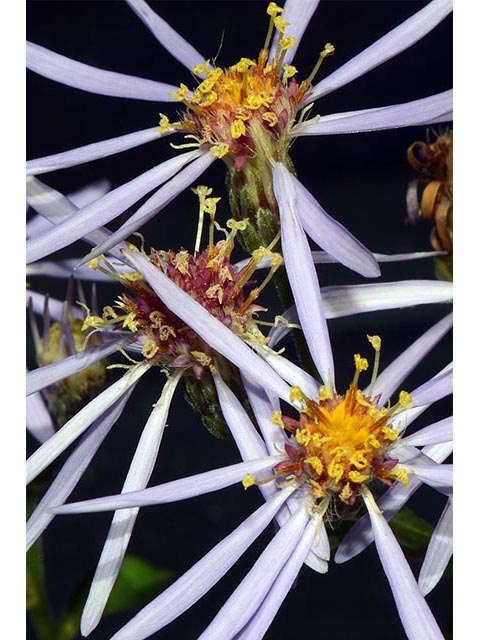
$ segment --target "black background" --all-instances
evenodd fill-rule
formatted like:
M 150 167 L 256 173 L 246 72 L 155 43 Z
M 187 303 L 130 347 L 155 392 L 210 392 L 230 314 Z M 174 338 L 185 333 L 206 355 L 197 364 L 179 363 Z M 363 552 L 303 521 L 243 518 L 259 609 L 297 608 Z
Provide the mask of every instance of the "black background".
M 414 174 L 406 162 L 406 147 L 426 135 L 425 127 L 393 131 L 299 139 L 292 148 L 292 157 L 300 179 L 328 211 L 374 251 L 392 253 L 429 249 L 429 225 L 405 226 L 405 189 Z M 165 51 L 123 1 L 36 1 L 27 2 L 27 35 L 31 41 L 78 60 L 102 68 L 176 84 L 190 82 L 190 72 Z M 332 563 L 326 577 L 304 568 L 266 636 L 267 640 L 292 640 L 304 636 L 327 636 L 332 640 L 369 638 L 375 640 L 405 638 L 389 588 L 375 550 L 371 548 L 345 566 Z M 99 96 L 67 87 L 28 72 L 27 77 L 27 158 L 35 158 L 156 125 L 160 110 L 175 119 L 176 105 Z M 259 494 L 238 486 L 180 504 L 146 508 L 139 515 L 129 550 L 180 575 L 262 503 Z M 315 113 L 327 114 L 414 100 L 452 87 L 451 21 L 450 17 L 413 47 L 357 80 L 316 102 Z M 407 1 L 322 0 L 295 58 L 299 79 L 308 75 L 326 41 L 334 43 L 336 54 L 325 61 L 318 78 L 324 77 L 427 3 Z M 233 65 L 241 56 L 255 57 L 264 39 L 267 23 L 266 2 L 203 1 L 149 2 L 154 9 L 209 59 L 215 56 L 221 44 L 217 65 Z M 379 333 L 383 339 L 382 361 L 386 364 L 449 310 L 444 304 L 431 306 L 335 320 L 329 323 L 337 370 L 337 388 L 345 388 L 352 376 L 352 353 L 369 353 L 365 334 Z M 44 535 L 49 590 L 55 613 L 60 614 L 80 579 L 95 568 L 110 521 L 109 513 L 56 519 Z M 149 410 L 160 394 L 163 380 L 152 370 L 138 386 L 124 412 L 70 500 L 118 493 Z M 177 392 L 151 485 L 238 461 L 234 443 L 211 438 Z M 106 176 L 115 188 L 175 153 L 164 140 L 81 166 L 39 177 L 65 194 Z M 153 636 L 153 638 L 196 639 L 246 573 L 272 535 L 269 528 L 215 588 L 183 616 Z M 196 197 L 187 190 L 143 229 L 147 244 L 164 249 L 193 248 L 196 219 Z M 404 387 L 412 390 L 450 361 L 451 345 L 448 337 L 409 378 Z M 430 260 L 382 266 L 382 281 L 435 277 Z M 443 630 L 450 616 L 450 584 L 445 578 L 427 599 Z M 433 524 L 444 506 L 444 498 L 424 487 L 411 502 Z M 222 164 L 216 162 L 200 180 L 223 198 L 219 208 L 223 222 L 229 217 Z M 362 278 L 339 266 L 325 265 L 319 274 L 323 285 L 362 282 Z M 107 639 L 133 615 L 133 611 L 106 618 L 92 634 L 93 640 Z M 444 400 L 419 418 L 418 428 L 447 415 L 450 403 Z M 32 279 L 31 286 L 62 298 L 64 282 Z M 79 242 L 56 255 L 81 256 L 87 246 Z M 118 290 L 102 284 L 99 294 L 106 305 Z M 278 311 L 272 294 L 270 311 Z

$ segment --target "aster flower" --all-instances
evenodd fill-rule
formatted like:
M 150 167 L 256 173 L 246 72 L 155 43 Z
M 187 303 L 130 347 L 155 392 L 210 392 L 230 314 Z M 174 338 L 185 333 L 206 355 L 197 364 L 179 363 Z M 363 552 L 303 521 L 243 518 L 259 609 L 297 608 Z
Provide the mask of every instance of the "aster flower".
M 356 509 L 361 500 L 365 503 L 377 548 L 408 638 L 443 638 L 386 520 L 393 515 L 382 507 L 396 489 L 398 509 L 423 482 L 444 493 L 451 493 L 452 465 L 440 464 L 450 453 L 452 436 L 451 418 L 424 428 L 409 437 L 402 436 L 414 420 L 436 401 L 451 393 L 451 367 L 447 367 L 411 393 L 401 391 L 397 403 L 387 405 L 388 398 L 424 356 L 432 349 L 451 327 L 451 314 L 436 324 L 410 346 L 379 375 L 380 340 L 378 336 L 368 337 L 375 351 L 372 381 L 362 392 L 358 385 L 360 373 L 368 367 L 366 359 L 355 355 L 355 377 L 343 396 L 332 386 L 319 385 L 305 392 L 307 377 L 296 376 L 303 388 L 291 387 L 292 399 L 298 409 L 298 418 L 282 414 L 277 400 L 256 384 L 246 379 L 246 387 L 263 439 L 259 436 L 239 401 L 214 370 L 213 375 L 224 414 L 244 460 L 260 465 L 262 460 L 270 466 L 242 477 L 245 488 L 257 484 L 267 502 L 136 616 L 114 636 L 115 640 L 143 639 L 162 628 L 192 605 L 222 577 L 273 518 L 277 519 L 280 529 L 247 575 L 200 637 L 243 640 L 263 637 L 304 562 L 323 574 L 327 569 L 330 553 L 325 524 L 332 525 L 340 510 Z M 67 505 L 53 510 L 57 513 L 81 513 L 117 509 L 129 509 L 181 500 L 225 487 L 235 483 L 244 467 L 240 464 L 171 482 L 141 491 Z M 391 487 L 377 504 L 368 486 L 375 478 Z M 292 367 L 292 376 L 298 372 L 298 367 Z M 398 500 L 398 490 L 404 495 Z
M 185 107 L 183 119 L 173 123 L 162 114 L 159 130 L 145 130 L 28 162 L 28 173 L 35 174 L 70 166 L 116 153 L 178 131 L 187 133 L 187 145 L 195 149 L 159 165 L 80 210 L 76 216 L 30 240 L 27 248 L 28 262 L 35 261 L 63 247 L 115 218 L 153 189 L 160 187 L 111 237 L 96 248 L 90 257 L 102 254 L 129 235 L 166 206 L 178 193 L 190 185 L 216 158 L 222 158 L 227 166 L 233 200 L 239 216 L 252 218 L 261 207 L 278 223 L 277 201 L 280 197 L 272 181 L 272 162 L 278 162 L 289 171 L 294 170 L 287 151 L 295 137 L 353 132 L 440 122 L 451 119 L 451 91 L 404 104 L 324 116 L 306 121 L 309 108 L 317 99 L 357 78 L 415 43 L 437 25 L 451 10 L 450 0 L 435 0 L 319 83 L 313 84 L 314 77 L 323 59 L 334 51 L 331 44 L 326 45 L 312 74 L 303 82 L 297 83 L 292 62 L 298 45 L 318 2 L 287 1 L 283 10 L 274 3 L 267 5 L 270 22 L 266 39 L 257 59 L 241 58 L 238 63 L 224 70 L 209 63 L 141 0 L 128 0 L 129 5 L 165 48 L 201 80 L 193 92 L 182 83 L 178 89 L 156 82 L 93 68 L 32 44 L 27 45 L 27 63 L 30 69 L 56 81 L 96 93 L 157 101 L 181 101 Z M 378 266 L 371 253 L 325 212 L 304 187 L 293 178 L 299 210 L 305 208 L 307 218 L 300 221 L 311 238 L 342 263 L 366 276 L 378 276 Z M 250 197 L 243 198 L 246 189 Z

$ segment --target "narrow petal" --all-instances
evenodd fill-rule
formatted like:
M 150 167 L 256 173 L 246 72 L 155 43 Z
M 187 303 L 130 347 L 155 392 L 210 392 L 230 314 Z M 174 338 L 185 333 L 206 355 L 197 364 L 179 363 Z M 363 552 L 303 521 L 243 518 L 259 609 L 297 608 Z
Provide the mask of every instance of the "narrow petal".
M 125 394 L 131 386 L 136 384 L 140 377 L 149 369 L 150 365 L 141 363 L 130 370 L 119 380 L 100 394 L 83 408 L 74 416 L 58 431 L 37 450 L 27 461 L 27 484 L 35 478 L 52 462 L 103 413 Z
M 340 563 L 346 562 L 363 551 L 374 539 L 373 532 L 369 518 L 367 514 L 362 517 L 346 535 L 342 541 L 335 555 L 335 562 Z M 411 476 L 407 485 L 397 482 L 394 486 L 387 490 L 377 502 L 379 508 L 387 521 L 392 519 L 422 484 L 421 479 Z M 441 463 L 452 453 L 453 443 L 427 446 L 423 452 L 436 462 Z
M 317 528 L 317 524 L 313 518 L 306 528 L 298 544 L 268 592 L 262 603 L 250 620 L 239 633 L 235 636 L 234 640 L 259 640 L 264 637 L 275 616 L 290 590 L 300 570 L 315 536 Z
M 157 294 L 171 311 L 180 318 L 188 325 L 214 349 L 229 360 L 250 377 L 290 403 L 290 390 L 287 384 L 275 373 L 273 369 L 249 348 L 242 340 L 219 321 L 189 295 L 181 289 L 147 259 L 140 254 L 129 251 L 124 254 L 145 278 Z
M 198 150 L 180 155 L 160 164 L 127 183 L 111 191 L 101 198 L 77 211 L 76 216 L 71 216 L 54 228 L 27 242 L 27 262 L 35 261 L 60 249 L 83 237 L 87 234 L 114 219 L 150 191 L 168 180 L 184 166 L 198 155 Z M 31 176 L 28 180 L 35 180 Z
M 418 581 L 419 587 L 423 595 L 430 593 L 437 584 L 442 576 L 453 554 L 453 498 L 450 497 L 442 513 L 430 540 L 428 547 L 420 572 Z
M 113 636 L 112 640 L 143 640 L 162 628 L 175 619 L 196 602 L 218 582 L 252 543 L 269 524 L 278 510 L 294 489 L 290 487 L 277 494 L 267 503 L 262 506 L 227 537 L 217 545 L 171 586 L 145 607 L 131 620 Z
M 273 170 L 274 188 L 279 206 L 281 225 L 282 249 L 289 281 L 295 301 L 298 315 L 304 332 L 311 355 L 324 384 L 334 387 L 334 364 L 320 287 L 306 236 L 297 218 L 296 212 L 297 208 L 296 191 L 293 187 L 288 170 L 277 162 Z
M 284 10 L 282 16 L 289 24 L 286 30 L 286 35 L 293 35 L 296 39 L 294 46 L 287 50 L 284 60 L 284 64 L 291 64 L 293 60 L 304 33 L 312 17 L 318 6 L 320 0 L 303 0 L 300 2 L 297 0 L 287 0 L 284 6 Z M 270 61 L 274 56 L 276 47 L 278 40 L 278 31 L 276 31 L 270 50 Z
M 40 261 L 32 263 L 26 266 L 26 273 L 27 277 L 38 276 L 46 276 L 56 278 L 68 279 L 74 276 L 82 281 L 105 282 L 112 283 L 112 278 L 105 274 L 97 270 L 85 266 L 77 267 L 78 263 L 82 258 L 75 258 L 71 259 L 58 261 Z
M 451 416 L 423 428 L 411 435 L 404 437 L 399 441 L 402 445 L 413 446 L 417 447 L 453 441 L 453 416 Z
M 177 87 L 155 81 L 105 70 L 90 66 L 68 58 L 33 43 L 27 42 L 27 68 L 43 76 L 66 85 L 86 91 L 103 95 L 159 102 L 174 102 L 172 95 L 177 91 Z
M 426 35 L 446 17 L 452 10 L 452 0 L 434 0 L 425 7 L 364 50 L 314 86 L 308 100 L 312 101 L 343 86 L 405 50 Z
M 30 299 L 32 306 L 33 312 L 40 315 L 44 314 L 45 301 L 46 295 L 27 289 L 26 292 L 26 301 L 28 306 Z M 50 297 L 48 299 L 48 309 L 51 320 L 60 322 L 62 318 L 64 302 Z M 72 307 L 71 312 L 72 316 L 77 319 L 83 319 L 84 313 L 82 310 L 76 307 Z
M 54 228 L 62 222 L 77 214 L 79 207 L 75 205 L 73 201 L 56 190 L 43 183 L 35 177 L 28 176 L 26 182 L 26 197 L 28 204 L 48 220 L 49 224 L 37 235 L 30 240 L 33 242 L 43 233 L 54 233 Z M 95 246 L 98 242 L 103 242 L 110 236 L 111 232 L 105 228 L 101 227 L 83 236 L 84 240 Z
M 264 389 L 250 379 L 246 376 L 242 374 L 242 380 L 251 406 L 264 440 L 266 444 L 269 455 L 274 455 L 283 450 L 287 439 L 285 432 L 277 425 L 272 422 L 272 412 L 281 408 L 278 402 L 274 405 L 270 400 Z
M 452 327 L 453 323 L 453 314 L 451 313 L 428 330 L 409 347 L 387 367 L 384 369 L 377 379 L 374 390 L 375 395 L 381 395 L 381 404 L 383 405 L 387 402 L 409 374 L 413 371 L 420 361 L 424 358 Z
M 31 547 L 48 526 L 54 517 L 50 510 L 51 506 L 62 504 L 69 496 L 82 476 L 100 446 L 114 424 L 121 414 L 132 390 L 130 390 L 106 412 L 95 421 L 88 433 L 84 435 L 80 442 L 58 473 L 27 522 L 27 550 Z
M 381 274 L 378 265 L 372 253 L 363 245 L 342 225 L 331 217 L 321 206 L 296 177 L 291 174 L 283 165 L 281 170 L 277 170 L 280 175 L 277 184 L 274 180 L 274 187 L 280 208 L 287 197 L 289 191 L 295 192 L 296 214 L 301 225 L 305 231 L 320 247 L 326 251 L 342 264 L 366 277 L 377 277 Z M 275 188 L 276 183 L 278 187 L 278 194 Z
M 254 348 L 272 367 L 279 375 L 291 385 L 300 387 L 305 394 L 312 399 L 318 397 L 320 383 L 309 374 L 286 358 L 280 355 L 268 347 L 263 345 L 259 345 Z
M 433 461 L 428 456 L 414 448 L 407 447 L 403 450 L 397 449 L 395 455 L 399 457 L 401 466 L 410 474 L 414 474 L 418 478 L 433 488 L 447 495 L 451 495 L 453 491 L 453 464 L 440 464 Z M 414 453 L 413 457 L 403 461 L 404 454 L 409 450 Z
M 222 413 L 244 461 L 255 460 L 267 456 L 267 450 L 262 440 L 241 403 L 232 391 L 227 386 L 218 372 L 215 369 L 212 373 Z
M 292 133 L 293 137 L 356 133 L 368 131 L 425 125 L 452 120 L 453 116 L 452 98 L 453 94 L 452 90 L 449 90 L 420 99 L 400 104 L 322 116 L 300 124 L 293 128 Z
M 74 503 L 53 508 L 52 512 L 59 514 L 89 513 L 139 507 L 176 502 L 215 491 L 242 481 L 246 474 L 253 473 L 270 468 L 285 458 L 277 455 L 224 467 L 141 490 Z
M 407 636 L 411 640 L 443 640 L 443 636 L 426 602 L 419 589 L 415 579 L 400 547 L 386 520 L 372 499 L 365 500 L 370 517 L 374 533 L 377 550 L 392 591 L 400 618 Z
M 87 255 L 83 262 L 90 260 L 106 252 L 140 228 L 144 224 L 163 209 L 178 195 L 192 184 L 217 158 L 209 153 L 204 153 L 170 180 L 152 196 L 131 216 L 127 222 L 109 236 L 108 240 L 104 241 Z M 199 152 L 193 152 L 195 157 Z
M 126 0 L 129 5 L 136 14 L 152 33 L 159 42 L 170 54 L 191 71 L 195 65 L 204 63 L 206 59 L 197 51 L 164 20 L 150 8 L 144 0 Z
M 55 431 L 52 419 L 46 407 L 43 399 L 40 393 L 35 393 L 27 398 L 26 409 L 26 426 L 28 430 L 41 444 L 54 435 Z
M 303 535 L 309 518 L 305 505 L 302 505 L 283 527 L 276 534 L 250 571 L 230 597 L 204 632 L 199 636 L 198 640 L 231 640 L 249 621 L 261 604 L 278 575 L 287 562 Z
M 135 508 L 115 512 L 90 589 L 81 620 L 81 632 L 85 637 L 98 625 L 109 597 L 118 575 L 127 549 L 139 509 Z M 179 370 L 166 381 L 162 393 L 147 422 L 141 436 L 122 489 L 122 493 L 143 489 L 147 485 L 155 465 L 171 403 L 174 392 L 183 374 L 183 370 Z
M 412 397 L 415 405 L 429 405 L 442 398 L 453 393 L 453 370 L 451 369 L 438 376 L 436 376 L 411 392 Z
M 121 348 L 125 347 L 130 341 L 127 337 L 123 339 L 114 340 L 102 345 L 90 348 L 75 354 L 57 362 L 44 366 L 32 371 L 27 374 L 26 395 L 28 396 L 57 382 L 68 377 L 72 376 L 100 360 L 107 357 Z
M 90 144 L 68 151 L 47 156 L 41 158 L 33 159 L 27 162 L 27 175 L 37 175 L 57 170 L 90 162 L 97 159 L 107 157 L 115 154 L 163 137 L 173 132 L 173 130 L 165 133 L 160 133 L 156 130 L 152 128 L 127 134 L 117 137 Z

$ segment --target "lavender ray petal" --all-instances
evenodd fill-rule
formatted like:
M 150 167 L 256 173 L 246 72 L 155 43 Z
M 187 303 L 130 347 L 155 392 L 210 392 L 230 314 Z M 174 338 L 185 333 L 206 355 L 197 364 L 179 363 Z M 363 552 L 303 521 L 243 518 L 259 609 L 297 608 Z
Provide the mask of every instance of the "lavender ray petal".
M 433 461 L 426 455 L 422 452 L 418 452 L 411 460 L 403 462 L 401 459 L 401 465 L 409 474 L 413 474 L 423 482 L 438 491 L 450 496 L 453 491 L 453 464 L 440 464 Z M 403 453 L 399 450 L 397 455 L 401 458 Z
M 179 317 L 214 349 L 229 360 L 254 380 L 290 403 L 290 390 L 287 384 L 276 374 L 272 368 L 257 355 L 236 335 L 212 315 L 189 295 L 181 289 L 147 259 L 139 254 L 129 251 L 125 254 L 133 265 L 145 278 L 157 294 L 172 312 Z
M 81 618 L 80 626 L 82 635 L 89 635 L 98 624 L 118 575 L 131 537 L 139 509 L 135 508 L 115 512 L 95 573 Z M 183 374 L 183 370 L 179 370 L 166 381 L 162 393 L 151 414 L 145 426 L 141 436 L 122 489 L 122 493 L 140 490 L 146 487 L 154 468 L 174 392 Z
M 385 404 L 402 383 L 405 379 L 418 364 L 433 348 L 445 335 L 451 328 L 453 324 L 453 314 L 451 313 L 438 322 L 415 341 L 399 356 L 387 367 L 386 367 L 378 377 L 375 383 L 374 390 L 375 395 L 381 395 L 381 407 Z
M 26 266 L 26 273 L 27 277 L 44 276 L 55 278 L 68 279 L 73 276 L 78 277 L 81 281 L 106 282 L 113 283 L 112 278 L 100 271 L 92 269 L 87 266 L 76 267 L 81 258 L 74 258 L 72 259 L 57 261 L 38 261 Z
M 159 102 L 174 102 L 172 95 L 177 91 L 177 87 L 155 81 L 101 69 L 73 60 L 33 43 L 27 42 L 27 53 L 26 58 L 27 68 L 43 76 L 66 85 L 86 91 L 103 95 Z
M 346 562 L 363 551 L 374 539 L 373 532 L 368 514 L 365 514 L 344 537 L 335 555 L 335 562 L 340 563 Z M 387 521 L 392 519 L 422 484 L 421 479 L 414 477 L 410 477 L 408 484 L 404 485 L 398 482 L 385 492 L 376 503 Z M 453 443 L 444 443 L 425 447 L 422 452 L 436 462 L 441 463 L 450 455 L 453 449 Z
M 399 128 L 409 126 L 418 126 L 450 121 L 452 117 L 452 89 L 420 99 L 400 104 L 334 114 L 319 117 L 298 125 L 292 129 L 292 136 L 296 137 L 305 136 L 347 134 L 386 129 Z
M 411 394 L 415 405 L 429 405 L 453 392 L 453 370 L 451 369 L 441 374 L 434 377 L 410 393 Z
M 170 54 L 191 71 L 194 66 L 204 63 L 206 59 L 197 51 L 164 20 L 150 8 L 144 0 L 126 0 L 130 7 L 155 37 L 158 41 Z
M 418 582 L 421 593 L 425 596 L 432 591 L 439 581 L 443 574 L 453 554 L 453 498 L 450 497 L 441 515 L 430 540 L 427 550 L 420 572 Z
M 274 425 L 272 421 L 272 415 L 273 411 L 281 409 L 279 403 L 273 404 L 263 388 L 251 380 L 248 376 L 242 375 L 242 380 L 250 403 L 264 440 L 266 444 L 269 455 L 275 455 L 284 448 L 287 438 L 284 431 L 278 425 Z
M 195 180 L 216 160 L 215 156 L 208 153 L 203 153 L 203 155 L 195 160 L 187 167 L 183 169 L 150 197 L 123 225 L 109 236 L 109 238 L 96 247 L 83 259 L 81 264 L 108 251 L 137 230 L 144 224 L 163 209 Z
M 257 460 L 239 463 L 166 483 L 138 491 L 126 493 L 83 501 L 53 508 L 52 512 L 59 514 L 91 513 L 121 509 L 126 509 L 175 502 L 212 492 L 242 481 L 246 474 L 270 468 L 284 458 L 277 455 L 262 458 Z
M 26 426 L 29 432 L 41 443 L 46 441 L 55 434 L 55 431 L 52 419 L 46 407 L 43 399 L 40 393 L 36 393 L 27 398 L 26 409 Z
M 305 394 L 310 398 L 317 398 L 319 393 L 320 383 L 304 370 L 269 348 L 263 345 L 256 345 L 255 349 L 281 377 L 291 385 L 300 387 Z
M 67 195 L 68 200 L 78 208 L 85 206 L 91 202 L 104 195 L 110 190 L 111 184 L 109 180 L 105 179 L 100 179 L 81 188 Z M 26 234 L 27 238 L 37 235 L 46 229 L 51 227 L 52 223 L 39 214 L 35 214 L 26 222 Z
M 103 345 L 93 347 L 75 354 L 57 362 L 39 368 L 29 372 L 27 376 L 26 395 L 28 396 L 49 386 L 61 380 L 76 374 L 86 368 L 102 359 L 107 357 L 119 349 L 125 347 L 131 340 L 127 338 L 115 340 Z
M 273 169 L 274 189 L 279 207 L 281 223 L 282 248 L 286 269 L 299 317 L 306 339 L 310 353 L 324 384 L 334 387 L 334 364 L 320 287 L 306 236 L 296 216 L 297 192 L 294 188 L 288 170 L 278 162 Z
M 47 527 L 55 516 L 50 511 L 50 506 L 63 504 L 75 487 L 100 446 L 114 424 L 121 414 L 126 403 L 132 391 L 132 388 L 106 412 L 95 421 L 87 434 L 85 434 L 78 445 L 69 457 L 51 484 L 49 488 L 27 522 L 27 550 L 31 547 Z
M 71 216 L 54 228 L 27 242 L 27 262 L 35 261 L 68 245 L 110 221 L 122 213 L 129 207 L 150 191 L 168 180 L 184 166 L 198 155 L 199 151 L 193 151 L 168 160 L 153 168 L 127 183 L 115 189 L 92 203 L 77 211 L 75 216 Z M 31 176 L 28 180 L 35 180 Z
M 453 295 L 452 283 L 447 282 L 420 280 L 413 280 L 384 283 L 332 286 L 322 288 L 325 312 L 328 319 L 361 313 L 413 306 L 417 304 L 448 303 L 452 301 Z
M 37 476 L 54 460 L 102 414 L 126 393 L 131 386 L 136 384 L 140 377 L 149 369 L 150 365 L 142 363 L 130 370 L 119 380 L 113 384 L 91 401 L 74 416 L 58 431 L 38 449 L 33 453 L 27 461 L 27 483 L 31 482 Z
M 222 413 L 244 461 L 254 460 L 267 456 L 267 452 L 266 447 L 241 403 L 225 383 L 219 373 L 214 369 L 212 373 Z
M 41 315 L 44 313 L 45 295 L 28 289 L 26 291 L 26 301 L 28 305 L 30 299 L 32 302 L 32 308 L 34 313 Z M 63 308 L 63 302 L 49 297 L 48 302 L 48 309 L 51 320 L 60 322 L 62 320 Z M 76 307 L 72 307 L 71 312 L 72 316 L 77 319 L 83 319 L 84 315 L 84 312 Z
M 160 133 L 151 127 L 144 130 L 131 133 L 79 147 L 75 149 L 27 161 L 27 175 L 37 175 L 90 162 L 97 159 L 110 156 L 171 134 L 174 130 L 164 133 Z
M 34 176 L 28 176 L 26 185 L 27 201 L 32 207 L 48 220 L 48 224 L 41 233 L 30 240 L 33 242 L 42 235 L 48 232 L 52 234 L 57 225 L 76 215 L 79 209 L 70 199 L 54 189 L 43 183 Z M 103 227 L 101 227 L 87 234 L 82 238 L 91 244 L 95 245 L 100 242 L 104 242 L 111 234 L 109 230 Z M 120 255 L 117 250 L 113 253 L 117 257 Z M 93 201 L 87 204 L 92 204 Z
M 404 437 L 399 441 L 401 445 L 416 446 L 425 446 L 453 441 L 453 416 L 451 416 L 427 426 L 415 432 L 414 434 Z
M 294 489 L 290 487 L 285 489 L 259 508 L 227 537 L 219 543 L 171 586 L 145 607 L 131 620 L 113 636 L 112 640 L 143 640 L 165 626 L 184 612 L 196 602 L 218 582 L 252 543 L 269 524 L 278 510 Z
M 306 528 L 298 544 L 284 566 L 273 584 L 269 590 L 265 598 L 255 613 L 249 621 L 235 637 L 234 640 L 261 640 L 272 622 L 275 616 L 290 590 L 309 552 L 309 550 L 315 536 L 317 523 L 312 519 Z
M 337 89 L 347 84 L 405 50 L 426 35 L 446 17 L 452 10 L 452 0 L 434 0 L 401 24 L 389 32 L 314 86 L 312 93 L 308 96 L 308 101 L 312 101 Z
M 296 202 L 296 213 L 300 223 L 305 231 L 320 247 L 326 251 L 342 264 L 366 277 L 378 277 L 380 273 L 379 267 L 372 253 L 362 244 L 342 225 L 330 216 L 301 183 L 301 182 L 285 169 L 279 186 L 283 184 L 288 184 L 288 189 L 295 190 Z
M 373 528 L 377 550 L 392 591 L 400 618 L 407 636 L 411 640 L 443 640 L 443 636 L 426 602 L 419 589 L 415 579 L 400 547 L 386 520 L 373 501 L 365 500 Z
M 312 17 L 318 6 L 320 0 L 303 0 L 300 2 L 297 0 L 287 0 L 284 6 L 284 11 L 282 16 L 289 24 L 286 30 L 286 35 L 293 35 L 297 38 L 294 46 L 287 50 L 284 60 L 284 64 L 291 64 L 293 60 L 305 31 Z M 269 59 L 272 60 L 274 56 L 276 47 L 278 40 L 278 32 L 276 32 L 271 46 Z
M 309 518 L 307 511 L 303 504 L 283 527 L 276 534 L 250 571 L 220 610 L 217 615 L 203 633 L 199 636 L 198 640 L 231 640 L 249 621 L 261 604 L 278 575 L 287 562 L 303 535 Z

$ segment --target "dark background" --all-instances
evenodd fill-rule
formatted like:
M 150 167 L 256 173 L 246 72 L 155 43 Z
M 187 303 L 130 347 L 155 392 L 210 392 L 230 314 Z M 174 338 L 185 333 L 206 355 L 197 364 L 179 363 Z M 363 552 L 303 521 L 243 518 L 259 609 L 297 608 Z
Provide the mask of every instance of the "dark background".
M 418 127 L 392 131 L 298 139 L 291 152 L 299 177 L 325 208 L 373 251 L 390 253 L 429 250 L 429 225 L 405 226 L 405 190 L 414 175 L 406 160 L 406 150 L 413 141 L 425 138 L 426 129 Z M 170 56 L 123 1 L 37 1 L 27 2 L 27 35 L 30 40 L 67 56 L 98 67 L 175 84 L 191 82 L 188 70 Z M 266 636 L 267 640 L 290 640 L 314 634 L 336 640 L 357 639 L 394 640 L 406 637 L 374 547 L 346 565 L 332 565 L 324 577 L 305 567 Z M 156 125 L 159 110 L 174 118 L 177 107 L 172 103 L 165 104 L 99 96 L 61 85 L 29 72 L 27 76 L 27 158 L 39 157 Z M 144 509 L 139 515 L 129 550 L 180 575 L 262 503 L 259 494 L 237 486 L 183 503 Z M 451 21 L 450 17 L 413 47 L 359 79 L 316 102 L 314 113 L 326 114 L 410 101 L 450 88 L 452 83 Z M 336 54 L 325 61 L 319 80 L 428 3 L 412 1 L 322 0 L 294 59 L 300 78 L 307 77 L 326 41 L 334 43 Z M 151 6 L 207 58 L 214 58 L 224 37 L 217 62 L 220 67 L 234 64 L 241 56 L 256 57 L 267 28 L 266 2 L 181 2 L 150 2 Z M 449 310 L 444 304 L 356 316 L 329 322 L 340 389 L 345 388 L 352 376 L 352 353 L 369 353 L 365 334 L 379 333 L 383 338 L 382 361 L 386 364 Z M 49 590 L 55 611 L 60 614 L 80 579 L 95 568 L 110 521 L 109 513 L 56 519 L 44 535 Z M 153 370 L 141 381 L 124 412 L 70 500 L 119 492 L 150 407 L 160 396 L 163 380 Z M 212 439 L 177 392 L 151 485 L 234 462 L 240 459 L 232 442 Z M 106 176 L 115 188 L 176 153 L 168 146 L 173 137 L 84 165 L 39 177 L 65 194 Z M 269 528 L 216 587 L 188 612 L 152 637 L 192 640 L 200 634 L 254 562 L 273 533 Z M 188 190 L 143 229 L 147 244 L 160 248 L 193 248 L 197 198 Z M 407 380 L 404 388 L 413 389 L 444 366 L 451 359 L 451 345 L 448 337 Z M 382 266 L 383 281 L 434 277 L 433 264 L 429 260 Z M 417 492 L 411 504 L 433 524 L 444 506 L 444 498 L 426 487 Z M 427 599 L 443 630 L 450 616 L 450 583 L 446 578 Z M 215 163 L 199 181 L 223 197 L 219 207 L 222 222 L 229 218 L 222 163 Z M 321 284 L 355 283 L 365 280 L 340 266 L 328 265 L 321 268 Z M 107 639 L 133 615 L 133 611 L 106 618 L 92 634 L 93 640 Z M 415 426 L 421 427 L 447 415 L 451 403 L 446 400 L 423 414 Z M 65 283 L 37 279 L 31 286 L 63 298 Z M 82 256 L 87 246 L 79 242 L 56 256 Z M 115 286 L 100 286 L 101 301 L 107 304 L 117 293 Z M 278 311 L 271 293 L 271 313 Z

